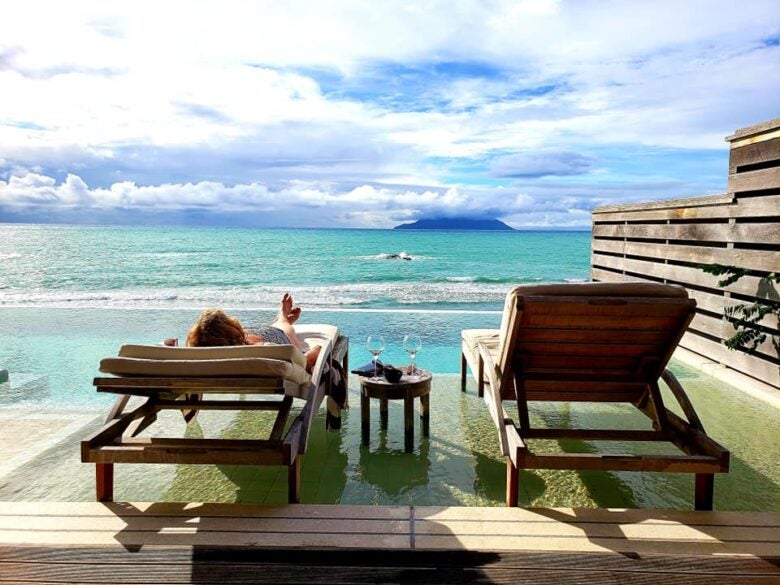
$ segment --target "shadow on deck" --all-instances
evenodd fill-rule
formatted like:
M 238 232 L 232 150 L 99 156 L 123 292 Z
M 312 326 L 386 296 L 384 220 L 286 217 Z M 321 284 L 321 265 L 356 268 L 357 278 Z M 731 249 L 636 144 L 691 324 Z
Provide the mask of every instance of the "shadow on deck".
M 761 513 L 594 509 L 544 509 L 378 506 L 259 506 L 230 504 L 2 502 L 0 506 L 0 583 L 36 582 L 51 583 L 371 583 L 382 582 L 427 583 L 517 582 L 532 583 L 734 583 L 780 583 L 780 514 Z

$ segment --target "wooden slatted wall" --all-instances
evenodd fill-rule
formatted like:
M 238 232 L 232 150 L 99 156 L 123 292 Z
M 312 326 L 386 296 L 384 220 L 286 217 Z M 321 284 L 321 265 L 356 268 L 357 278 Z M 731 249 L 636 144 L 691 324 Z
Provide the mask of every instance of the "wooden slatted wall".
M 780 303 L 780 287 L 766 278 L 772 272 L 780 272 L 780 118 L 738 131 L 727 139 L 731 146 L 727 194 L 652 202 L 647 203 L 599 207 L 592 214 L 593 225 L 591 278 L 596 281 L 642 280 L 682 284 L 698 302 L 697 314 L 681 344 L 686 348 L 780 389 L 780 354 L 776 344 L 779 337 L 777 316 L 766 316 L 761 324 L 768 337 L 753 356 L 728 349 L 721 343 L 733 335 L 734 329 L 724 318 L 724 308 L 731 305 L 759 301 L 763 303 Z M 697 265 L 714 263 L 750 269 L 750 275 L 723 289 L 716 284 L 720 278 L 702 272 Z

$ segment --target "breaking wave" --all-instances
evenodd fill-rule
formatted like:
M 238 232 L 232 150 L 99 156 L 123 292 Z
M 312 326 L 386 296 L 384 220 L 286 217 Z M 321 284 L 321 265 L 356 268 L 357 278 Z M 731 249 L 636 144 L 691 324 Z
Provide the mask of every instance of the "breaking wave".
M 6 290 L 0 297 L 0 307 L 96 307 L 119 308 L 201 308 L 211 306 L 242 308 L 276 307 L 283 292 L 289 291 L 303 308 L 375 307 L 395 308 L 427 305 L 501 304 L 509 288 L 506 284 L 470 282 L 386 282 L 380 283 L 363 282 L 337 285 L 231 287 L 221 286 L 168 289 L 134 289 L 87 291 L 34 291 Z

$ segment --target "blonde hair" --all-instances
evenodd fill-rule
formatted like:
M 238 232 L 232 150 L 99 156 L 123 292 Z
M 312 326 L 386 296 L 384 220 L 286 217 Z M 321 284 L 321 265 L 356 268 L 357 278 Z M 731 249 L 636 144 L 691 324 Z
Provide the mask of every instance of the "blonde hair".
M 202 312 L 189 331 L 187 336 L 186 345 L 191 347 L 245 345 L 245 333 L 238 319 L 228 315 L 220 309 L 207 309 Z

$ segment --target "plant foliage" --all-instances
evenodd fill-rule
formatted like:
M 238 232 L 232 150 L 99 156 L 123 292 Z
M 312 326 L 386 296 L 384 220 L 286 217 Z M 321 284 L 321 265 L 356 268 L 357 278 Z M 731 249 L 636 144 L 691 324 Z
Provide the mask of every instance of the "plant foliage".
M 738 304 L 727 307 L 724 312 L 726 318 L 737 332 L 723 343 L 730 349 L 750 354 L 754 353 L 758 348 L 768 337 L 768 333 L 761 327 L 760 322 L 768 315 L 774 315 L 780 317 L 780 303 L 773 301 L 758 302 Z M 716 264 L 699 265 L 700 269 L 707 273 L 724 277 L 717 283 L 721 287 L 725 287 L 736 282 L 743 277 L 749 274 L 749 270 L 739 267 Z M 780 283 L 780 273 L 771 273 L 764 278 L 769 283 Z M 773 336 L 773 342 L 776 348 L 780 343 L 776 336 Z

